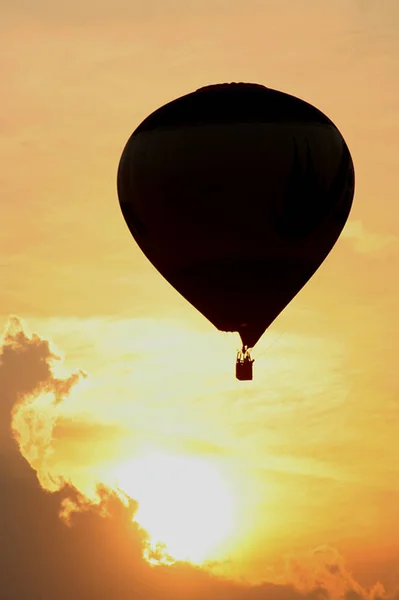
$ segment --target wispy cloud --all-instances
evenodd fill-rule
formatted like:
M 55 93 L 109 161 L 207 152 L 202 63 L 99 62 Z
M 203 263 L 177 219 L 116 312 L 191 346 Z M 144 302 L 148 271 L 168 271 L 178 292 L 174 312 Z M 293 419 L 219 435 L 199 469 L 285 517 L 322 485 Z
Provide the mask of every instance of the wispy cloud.
M 367 229 L 361 220 L 352 220 L 354 221 L 349 221 L 342 233 L 342 237 L 349 241 L 355 251 L 361 254 L 381 255 L 389 251 L 398 249 L 399 237 L 389 233 L 373 232 Z
M 76 374 L 63 380 L 55 375 L 53 367 L 56 358 L 49 342 L 38 335 L 27 336 L 18 319 L 13 318 L 6 332 L 0 352 L 0 420 L 2 427 L 0 454 L 0 527 L 2 534 L 0 553 L 0 581 L 2 596 L 8 600 L 27 600 L 34 597 L 63 600 L 86 600 L 90 598 L 124 600 L 138 597 L 150 600 L 276 600 L 324 600 L 343 597 L 370 600 L 390 597 L 380 584 L 368 591 L 361 586 L 346 568 L 343 559 L 333 548 L 323 548 L 311 553 L 307 559 L 292 559 L 278 581 L 253 585 L 235 582 L 212 574 L 207 569 L 180 562 L 167 566 L 150 566 L 142 556 L 147 535 L 133 519 L 137 506 L 135 502 L 103 487 L 98 487 L 96 502 L 85 498 L 69 484 L 61 483 L 50 495 L 42 490 L 30 465 L 22 458 L 10 428 L 12 415 L 31 404 L 33 398 L 44 395 L 49 413 L 67 398 L 77 380 Z M 44 422 L 28 412 L 27 427 L 20 429 L 22 422 L 14 420 L 15 432 L 26 453 L 32 452 L 29 442 L 36 448 L 35 455 L 40 458 L 48 444 L 56 417 L 53 412 L 50 425 L 43 426 Z

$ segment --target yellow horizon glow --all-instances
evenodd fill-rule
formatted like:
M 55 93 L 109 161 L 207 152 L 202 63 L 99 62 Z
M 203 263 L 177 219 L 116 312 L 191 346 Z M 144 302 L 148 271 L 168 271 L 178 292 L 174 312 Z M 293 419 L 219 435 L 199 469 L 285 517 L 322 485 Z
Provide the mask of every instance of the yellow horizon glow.
M 177 561 L 183 560 L 198 564 L 210 559 L 228 539 L 234 528 L 234 501 L 222 472 L 217 467 L 214 462 L 196 457 L 174 455 L 157 450 L 153 450 L 118 466 L 114 472 L 118 488 L 138 502 L 139 507 L 134 519 L 150 536 L 149 550 L 155 551 L 159 545 L 163 546 L 169 557 Z

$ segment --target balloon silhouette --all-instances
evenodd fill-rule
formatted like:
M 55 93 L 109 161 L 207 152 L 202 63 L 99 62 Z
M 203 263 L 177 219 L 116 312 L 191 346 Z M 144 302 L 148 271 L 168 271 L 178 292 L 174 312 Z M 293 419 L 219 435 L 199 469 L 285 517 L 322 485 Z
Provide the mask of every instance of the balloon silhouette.
M 122 213 L 135 240 L 146 256 L 167 281 L 209 320 L 219 330 L 239 333 L 243 346 L 237 373 L 238 378 L 252 378 L 252 364 L 247 349 L 253 348 L 267 328 L 313 275 L 336 243 L 348 217 L 354 196 L 354 167 L 348 147 L 336 126 L 320 111 L 308 103 L 291 95 L 251 83 L 233 83 L 207 86 L 168 103 L 151 114 L 136 129 L 126 144 L 120 160 L 117 179 L 118 194 Z

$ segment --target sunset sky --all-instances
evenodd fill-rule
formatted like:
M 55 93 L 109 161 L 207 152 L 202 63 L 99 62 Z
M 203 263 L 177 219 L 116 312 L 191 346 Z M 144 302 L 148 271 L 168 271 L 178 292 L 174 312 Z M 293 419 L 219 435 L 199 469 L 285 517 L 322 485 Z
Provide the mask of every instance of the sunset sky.
M 399 0 L 161 0 L 0 0 L 0 183 L 0 317 L 4 334 L 0 357 L 0 598 L 6 600 L 170 600 L 379 599 L 399 597 L 399 130 Z M 348 143 L 356 169 L 356 191 L 352 212 L 339 242 L 315 276 L 268 330 L 254 350 L 254 382 L 240 383 L 233 378 L 238 336 L 219 333 L 158 274 L 136 246 L 121 215 L 116 192 L 116 170 L 127 137 L 149 113 L 171 99 L 208 84 L 226 81 L 254 81 L 298 96 L 317 106 L 335 122 Z

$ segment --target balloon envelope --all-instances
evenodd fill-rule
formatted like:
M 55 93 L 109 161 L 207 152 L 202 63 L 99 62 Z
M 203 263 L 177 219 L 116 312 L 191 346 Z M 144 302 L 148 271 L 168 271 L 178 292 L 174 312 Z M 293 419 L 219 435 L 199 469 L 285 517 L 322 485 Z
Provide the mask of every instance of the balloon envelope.
M 253 347 L 267 328 L 312 276 L 335 244 L 349 215 L 354 193 L 354 168 L 347 145 L 335 125 L 318 109 L 298 98 L 257 84 L 221 84 L 206 87 L 177 99 L 156 110 L 139 125 L 126 144 L 119 165 L 117 182 L 120 205 L 130 231 L 143 252 L 160 273 L 195 307 L 221 331 L 238 331 L 245 346 Z

